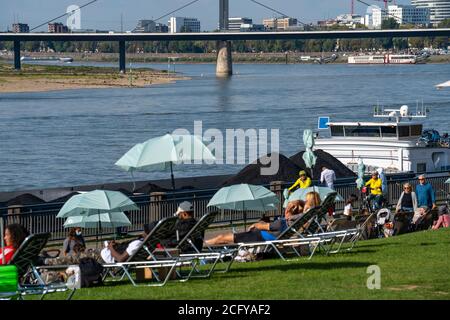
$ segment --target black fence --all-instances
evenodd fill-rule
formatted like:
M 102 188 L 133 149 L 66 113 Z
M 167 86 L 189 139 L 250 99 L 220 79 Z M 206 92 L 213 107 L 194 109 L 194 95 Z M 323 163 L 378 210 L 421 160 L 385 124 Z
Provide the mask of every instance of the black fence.
M 173 215 L 179 203 L 186 200 L 193 203 L 195 214 L 197 219 L 206 213 L 217 208 L 206 206 L 217 189 L 182 192 L 159 192 L 129 197 L 139 206 L 140 210 L 125 212 L 133 225 L 127 227 L 127 232 L 136 232 L 142 230 L 144 224 Z M 45 204 L 24 206 L 13 206 L 0 209 L 4 225 L 19 223 L 26 227 L 31 233 L 52 232 L 52 240 L 60 240 L 66 237 L 67 231 L 63 226 L 65 219 L 55 218 L 63 203 Z M 254 211 L 241 212 L 226 210 L 220 210 L 220 214 L 216 217 L 215 224 L 231 225 L 237 223 L 241 223 L 244 219 L 249 221 L 261 218 L 262 213 Z M 388 200 L 390 205 L 395 205 L 402 191 L 402 183 L 409 182 L 414 186 L 418 183 L 416 178 L 394 178 L 390 177 L 388 181 Z M 446 174 L 438 177 L 430 177 L 426 180 L 432 184 L 436 192 L 437 203 L 445 201 L 450 186 L 444 182 L 450 177 Z M 354 178 L 336 181 L 335 190 L 345 199 L 352 194 L 358 194 Z M 283 189 L 292 184 L 284 182 L 274 182 L 266 186 L 276 193 L 280 201 L 278 210 L 263 213 L 269 217 L 281 215 L 283 202 Z M 85 236 L 93 236 L 99 233 L 99 229 L 85 229 L 83 232 Z M 100 232 L 104 235 L 114 234 L 115 230 L 111 228 L 103 228 Z M 336 211 L 343 210 L 344 202 L 337 202 Z

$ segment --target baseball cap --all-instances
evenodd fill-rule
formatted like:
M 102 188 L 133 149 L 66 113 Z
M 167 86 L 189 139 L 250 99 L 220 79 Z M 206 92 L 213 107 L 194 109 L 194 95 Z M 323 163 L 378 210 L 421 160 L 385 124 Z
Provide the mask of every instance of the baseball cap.
M 182 212 L 189 212 L 193 211 L 193 207 L 192 203 L 188 201 L 185 201 L 180 203 L 175 214 L 176 215 L 177 215 Z
M 299 172 L 299 176 L 306 175 L 306 171 L 303 170 Z

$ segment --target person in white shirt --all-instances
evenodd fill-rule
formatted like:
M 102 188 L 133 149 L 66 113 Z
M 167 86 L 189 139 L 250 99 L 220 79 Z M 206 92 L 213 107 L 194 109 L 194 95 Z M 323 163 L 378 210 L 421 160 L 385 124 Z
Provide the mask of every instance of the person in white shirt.
M 320 180 L 321 183 L 325 183 L 327 187 L 333 189 L 334 191 L 334 181 L 336 180 L 336 176 L 334 171 L 324 166 L 323 165 L 322 170 Z
M 352 194 L 346 201 L 345 203 L 344 212 L 343 214 L 349 219 L 347 220 L 351 220 L 353 213 L 352 214 L 353 208 L 353 203 L 357 200 L 357 196 L 354 194 Z
M 111 241 L 109 242 L 105 241 L 105 248 L 101 252 L 101 256 L 105 263 L 109 263 L 124 262 L 137 251 L 142 244 L 144 239 L 151 231 L 150 226 L 146 224 L 144 227 L 144 231 L 140 238 L 129 243 L 124 252 L 120 252 L 117 247 L 115 241 Z

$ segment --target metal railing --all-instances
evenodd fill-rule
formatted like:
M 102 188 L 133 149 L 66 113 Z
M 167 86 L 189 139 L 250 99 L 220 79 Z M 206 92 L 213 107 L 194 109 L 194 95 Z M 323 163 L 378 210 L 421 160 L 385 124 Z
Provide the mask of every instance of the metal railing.
M 183 192 L 153 193 L 149 196 L 143 195 L 129 197 L 139 206 L 140 210 L 126 212 L 132 225 L 127 228 L 127 232 L 136 232 L 143 229 L 143 225 L 173 215 L 179 203 L 187 200 L 193 203 L 195 218 L 199 218 L 206 213 L 217 208 L 208 208 L 207 203 L 218 189 L 207 189 L 209 190 L 187 191 Z M 26 227 L 31 233 L 52 232 L 51 240 L 60 240 L 66 238 L 67 232 L 63 225 L 65 219 L 55 218 L 63 203 L 47 204 L 0 208 L 0 212 L 5 225 L 13 223 L 19 223 Z M 261 212 L 251 211 L 245 213 L 228 210 L 220 210 L 220 214 L 216 217 L 215 224 L 233 224 L 242 222 L 245 218 L 250 221 L 261 218 Z M 393 178 L 388 181 L 388 200 L 390 205 L 395 205 L 402 191 L 402 184 L 409 181 L 414 187 L 418 184 L 416 178 Z M 437 177 L 430 177 L 426 180 L 431 183 L 436 192 L 436 199 L 438 203 L 445 201 L 450 186 L 444 182 L 448 179 L 448 174 Z M 291 183 L 281 182 L 274 182 L 267 186 L 278 195 L 280 202 L 278 210 L 264 213 L 270 218 L 282 214 L 283 189 L 291 185 Z M 353 178 L 339 181 L 335 186 L 336 191 L 345 199 L 352 194 L 358 194 Z M 93 236 L 99 233 L 99 229 L 85 229 L 83 232 L 85 236 Z M 102 228 L 101 233 L 105 235 L 115 234 L 114 228 Z M 343 210 L 344 202 L 336 202 L 336 211 Z M 359 206 L 359 201 L 354 206 Z

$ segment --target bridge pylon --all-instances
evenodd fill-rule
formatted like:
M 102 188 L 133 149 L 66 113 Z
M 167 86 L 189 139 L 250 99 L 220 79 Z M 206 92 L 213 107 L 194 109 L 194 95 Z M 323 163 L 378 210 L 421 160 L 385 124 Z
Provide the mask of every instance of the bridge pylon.
M 232 69 L 232 62 L 231 41 L 217 41 L 217 53 L 216 72 L 216 76 L 221 77 L 228 77 L 233 74 Z M 229 0 L 219 0 L 219 27 L 220 31 L 224 31 L 228 30 L 229 16 Z

